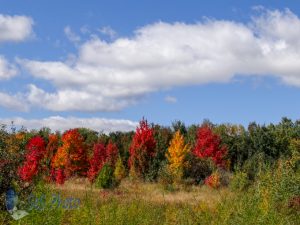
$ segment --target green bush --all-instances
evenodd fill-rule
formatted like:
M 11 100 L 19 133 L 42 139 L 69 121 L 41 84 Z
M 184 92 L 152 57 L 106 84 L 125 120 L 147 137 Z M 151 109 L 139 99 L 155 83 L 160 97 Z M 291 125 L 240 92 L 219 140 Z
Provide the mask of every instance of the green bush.
M 237 171 L 233 176 L 230 182 L 230 188 L 234 191 L 242 191 L 246 190 L 246 188 L 250 185 L 250 181 L 249 181 L 247 173 L 241 171 Z
M 173 191 L 174 188 L 173 185 L 174 182 L 173 177 L 169 170 L 168 171 L 168 166 L 165 164 L 164 164 L 159 171 L 158 180 L 158 181 L 162 186 L 164 190 Z
M 107 164 L 105 164 L 102 168 L 99 174 L 96 179 L 95 184 L 96 187 L 101 188 L 109 188 L 113 187 L 116 183 L 116 182 L 113 175 L 113 169 Z
M 124 165 L 123 164 L 121 157 L 119 157 L 116 163 L 114 172 L 114 176 L 116 180 L 120 182 L 120 181 L 126 177 L 126 170 Z
M 269 157 L 263 153 L 257 153 L 259 154 L 254 154 L 252 157 L 245 161 L 244 165 L 243 165 L 242 169 L 247 175 L 249 180 L 251 181 L 255 181 L 260 173 L 268 170 L 271 166 L 275 164 L 276 161 L 272 160 L 273 159 Z

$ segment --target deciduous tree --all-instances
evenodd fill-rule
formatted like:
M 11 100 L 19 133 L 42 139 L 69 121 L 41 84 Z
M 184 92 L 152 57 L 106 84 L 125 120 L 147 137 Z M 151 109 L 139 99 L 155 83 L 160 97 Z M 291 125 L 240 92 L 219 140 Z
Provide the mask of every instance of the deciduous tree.
M 132 175 L 145 178 L 145 176 L 147 173 L 151 162 L 155 155 L 155 152 L 156 142 L 154 138 L 154 134 L 153 130 L 148 124 L 147 120 L 143 119 L 142 119 L 139 124 L 137 128 L 130 147 L 130 154 L 129 163 L 131 174 Z
M 193 151 L 195 155 L 201 158 L 211 158 L 213 161 L 217 166 L 225 168 L 227 163 L 225 159 L 226 153 L 227 155 L 227 150 L 226 146 L 222 146 L 221 144 L 221 140 L 219 136 L 213 133 L 211 128 L 207 126 L 203 126 L 198 129 L 197 136 L 197 140 L 196 145 Z
M 171 139 L 170 145 L 166 154 L 166 156 L 168 160 L 168 166 L 169 170 L 175 179 L 176 181 L 180 181 L 182 179 L 184 167 L 185 165 L 185 159 L 187 154 L 190 150 L 190 148 L 187 143 L 186 145 L 184 142 L 184 138 L 181 134 L 179 130 L 174 134 L 172 141 Z

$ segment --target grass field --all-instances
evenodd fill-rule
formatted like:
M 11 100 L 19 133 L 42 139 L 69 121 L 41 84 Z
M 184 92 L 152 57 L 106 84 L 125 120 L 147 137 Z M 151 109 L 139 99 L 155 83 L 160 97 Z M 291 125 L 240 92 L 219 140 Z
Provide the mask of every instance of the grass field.
M 233 191 L 229 188 L 212 189 L 206 186 L 190 186 L 178 185 L 173 187 L 173 189 L 166 190 L 159 183 L 148 183 L 133 181 L 127 179 L 123 180 L 119 187 L 109 190 L 97 189 L 90 185 L 88 181 L 84 179 L 72 179 L 67 181 L 63 186 L 49 185 L 40 185 L 36 187 L 35 192 L 36 196 L 46 195 L 45 209 L 41 210 L 30 210 L 29 215 L 18 221 L 12 220 L 7 212 L 1 212 L 0 224 L 46 224 L 128 224 L 132 225 L 149 224 L 233 224 L 280 224 L 284 225 L 289 224 L 299 224 L 300 218 L 299 209 L 289 208 L 285 200 L 276 200 L 282 193 L 286 196 L 285 190 L 293 188 L 300 188 L 297 184 L 298 180 L 290 180 L 283 177 L 284 173 L 278 175 L 277 173 L 267 173 L 262 180 L 246 191 Z M 65 209 L 61 207 L 56 208 L 51 206 L 51 197 L 53 193 L 60 194 L 62 200 L 71 197 L 80 199 L 80 203 L 78 209 Z M 23 204 L 24 209 L 29 208 L 28 204 Z M 288 199 L 287 195 L 284 199 Z
M 44 210 L 31 210 L 29 215 L 19 221 L 14 221 L 10 219 L 8 214 L 2 213 L 2 224 L 79 224 L 195 224 L 198 220 L 196 213 L 200 211 L 210 212 L 214 212 L 218 204 L 226 197 L 233 195 L 226 189 L 213 190 L 205 186 L 178 186 L 171 191 L 165 190 L 160 184 L 154 183 L 133 182 L 129 180 L 123 180 L 119 187 L 112 190 L 107 190 L 97 189 L 91 186 L 87 180 L 83 179 L 71 179 L 62 186 L 51 185 L 46 187 L 43 186 L 36 190 L 36 197 L 44 193 L 47 197 L 47 202 Z M 54 193 L 60 194 L 62 199 L 71 197 L 80 199 L 80 204 L 78 208 L 69 210 L 63 209 L 63 207 L 57 208 L 50 207 L 51 195 Z

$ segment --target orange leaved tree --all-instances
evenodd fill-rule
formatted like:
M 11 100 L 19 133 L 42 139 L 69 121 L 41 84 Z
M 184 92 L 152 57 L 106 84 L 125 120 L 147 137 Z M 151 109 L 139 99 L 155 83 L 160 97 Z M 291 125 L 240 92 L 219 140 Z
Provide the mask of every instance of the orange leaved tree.
M 62 146 L 59 147 L 52 161 L 52 166 L 55 170 L 56 178 L 57 183 L 63 183 L 64 178 L 68 177 L 72 175 L 86 175 L 87 170 L 88 166 L 87 156 L 83 138 L 78 131 L 78 129 L 72 129 L 65 132 L 62 137 Z

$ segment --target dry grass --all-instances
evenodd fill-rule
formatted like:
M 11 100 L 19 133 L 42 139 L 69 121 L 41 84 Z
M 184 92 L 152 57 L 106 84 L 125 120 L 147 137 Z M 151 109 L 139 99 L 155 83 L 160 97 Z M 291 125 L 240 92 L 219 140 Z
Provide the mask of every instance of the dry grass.
M 119 187 L 111 190 L 97 189 L 90 184 L 87 179 L 79 178 L 74 178 L 67 181 L 63 186 L 51 185 L 51 189 L 54 191 L 58 191 L 64 196 L 70 196 L 78 198 L 82 200 L 88 195 L 92 197 L 95 201 L 100 201 L 112 198 L 123 200 L 121 201 L 143 200 L 154 203 L 163 204 L 167 203 L 170 204 L 185 203 L 192 205 L 197 205 L 200 203 L 204 203 L 210 207 L 214 207 L 224 196 L 230 196 L 233 194 L 226 188 L 216 190 L 205 186 L 191 186 L 187 187 L 181 186 L 176 186 L 176 190 L 171 192 L 164 190 L 160 184 L 154 183 L 147 183 L 128 180 L 123 180 Z

